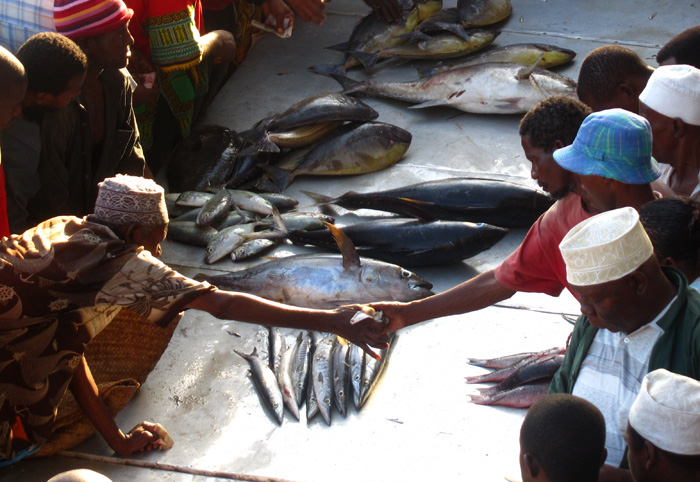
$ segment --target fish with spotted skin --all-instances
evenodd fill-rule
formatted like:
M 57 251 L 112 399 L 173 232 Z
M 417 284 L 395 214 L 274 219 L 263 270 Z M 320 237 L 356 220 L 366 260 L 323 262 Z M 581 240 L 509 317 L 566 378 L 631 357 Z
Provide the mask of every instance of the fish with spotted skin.
M 321 340 L 316 347 L 312 358 L 311 373 L 314 392 L 319 411 L 325 422 L 330 425 L 331 421 L 333 390 L 333 373 L 332 369 L 333 363 L 332 353 L 336 343 L 336 335 L 331 335 Z

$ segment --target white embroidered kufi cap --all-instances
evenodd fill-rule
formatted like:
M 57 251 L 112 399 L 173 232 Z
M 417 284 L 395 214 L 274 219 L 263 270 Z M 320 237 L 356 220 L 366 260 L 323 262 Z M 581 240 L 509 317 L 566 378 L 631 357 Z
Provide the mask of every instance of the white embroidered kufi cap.
M 650 77 L 645 88 L 638 99 L 652 109 L 667 117 L 674 118 L 680 118 L 684 123 L 700 126 L 700 70 L 690 65 L 668 65 L 657 68 Z
M 700 455 L 700 382 L 690 378 L 673 373 L 664 369 L 657 369 L 647 374 L 642 381 L 641 389 L 629 412 L 629 423 L 637 433 L 660 449 L 679 455 Z
M 107 178 L 102 182 L 98 184 L 99 190 L 93 214 L 99 219 L 114 225 L 127 225 L 137 223 L 143 225 L 157 226 L 169 223 L 163 188 L 151 180 L 136 176 L 123 175 L 119 174 L 115 177 Z
M 637 211 L 629 206 L 599 214 L 581 222 L 569 231 L 560 244 L 559 247 L 567 268 L 567 279 L 570 284 L 581 286 L 600 284 L 619 279 L 634 271 L 653 255 L 653 246 L 642 226 Z

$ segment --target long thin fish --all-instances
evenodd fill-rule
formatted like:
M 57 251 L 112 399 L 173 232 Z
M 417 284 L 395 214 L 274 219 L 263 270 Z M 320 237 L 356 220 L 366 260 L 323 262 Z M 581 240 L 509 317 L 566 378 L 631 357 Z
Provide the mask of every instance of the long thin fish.
M 514 372 L 506 379 L 491 387 L 478 389 L 482 395 L 491 395 L 501 391 L 507 390 L 536 381 L 540 381 L 545 379 L 550 380 L 561 366 L 564 358 L 563 355 L 551 355 L 536 360 Z
M 347 408 L 347 398 L 349 382 L 348 371 L 348 342 L 344 339 L 337 337 L 338 343 L 336 344 L 332 354 L 333 362 L 332 366 L 334 398 L 336 408 L 345 417 Z
M 312 346 L 310 337 L 306 335 L 303 332 L 299 334 L 294 346 L 294 353 L 292 361 L 292 379 L 295 390 L 295 396 L 300 407 L 304 400 L 307 387 L 308 374 L 309 366 L 309 360 Z
M 549 381 L 545 382 L 520 386 L 513 389 L 500 392 L 492 396 L 470 395 L 470 402 L 483 405 L 497 405 L 518 408 L 527 408 L 540 399 L 547 395 L 549 388 Z
M 298 401 L 296 398 L 295 388 L 291 372 L 294 353 L 294 346 L 290 346 L 285 348 L 282 354 L 279 367 L 277 374 L 277 379 L 283 398 L 285 405 L 296 419 L 300 420 L 299 406 Z
M 355 344 L 351 344 L 349 349 L 348 358 L 348 362 L 350 373 L 350 380 L 352 391 L 353 403 L 358 410 L 361 406 L 360 400 L 361 392 L 363 357 L 363 352 L 361 348 Z
M 467 359 L 467 363 L 487 368 L 499 369 L 507 367 L 533 355 L 563 354 L 566 352 L 566 348 L 560 347 L 556 347 L 536 352 L 526 352 L 510 355 L 487 359 L 469 358 Z
M 331 415 L 333 391 L 333 381 L 332 366 L 333 360 L 331 355 L 336 341 L 335 335 L 324 338 L 316 347 L 312 359 L 312 364 L 311 371 L 314 390 L 319 410 L 326 423 L 330 426 L 331 422 Z
M 234 350 L 234 352 L 248 361 L 250 365 L 253 378 L 266 405 L 270 409 L 278 423 L 282 425 L 284 414 L 284 401 L 276 378 L 274 374 L 267 364 L 260 358 L 255 347 L 251 354 L 247 354 Z

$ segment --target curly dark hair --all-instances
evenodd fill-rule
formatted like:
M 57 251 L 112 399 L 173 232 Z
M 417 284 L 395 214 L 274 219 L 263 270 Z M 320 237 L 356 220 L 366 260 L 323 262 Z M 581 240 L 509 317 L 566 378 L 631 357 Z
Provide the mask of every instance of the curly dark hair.
M 18 49 L 16 56 L 23 64 L 27 73 L 28 83 L 28 90 L 32 92 L 45 92 L 57 96 L 66 90 L 71 79 L 87 71 L 87 57 L 76 43 L 64 36 L 54 32 L 42 32 L 31 37 Z
M 656 256 L 660 259 L 671 258 L 684 263 L 696 270 L 700 267 L 700 211 L 698 203 L 686 198 L 663 198 L 645 204 L 639 210 L 640 220 L 653 245 Z
M 656 59 L 659 64 L 673 57 L 676 64 L 684 64 L 691 65 L 700 69 L 700 26 L 695 26 L 687 29 L 674 37 L 662 47 L 656 55 Z
M 602 104 L 613 98 L 618 87 L 627 81 L 628 77 L 644 76 L 649 77 L 652 71 L 649 65 L 642 60 L 637 53 L 628 48 L 617 45 L 607 45 L 595 49 L 588 54 L 582 63 L 579 73 L 577 91 L 579 98 L 590 96 Z
M 583 121 L 592 111 L 590 107 L 578 100 L 570 97 L 558 95 L 547 98 L 541 101 L 533 108 L 525 114 L 520 123 L 519 130 L 520 136 L 527 136 L 532 146 L 543 149 L 547 152 L 553 152 L 555 143 L 558 139 L 565 145 L 572 144 Z
M 534 457 L 550 482 L 597 482 L 603 457 L 605 442 L 605 420 L 599 409 L 585 399 L 568 394 L 549 394 L 530 407 L 523 422 L 520 433 L 521 451 Z

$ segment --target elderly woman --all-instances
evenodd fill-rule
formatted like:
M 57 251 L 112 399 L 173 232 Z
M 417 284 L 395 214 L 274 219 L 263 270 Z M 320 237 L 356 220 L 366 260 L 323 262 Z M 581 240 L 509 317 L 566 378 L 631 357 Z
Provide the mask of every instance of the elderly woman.
M 294 307 L 235 292 L 218 291 L 206 282 L 197 282 L 172 270 L 156 259 L 167 230 L 168 220 L 162 187 L 141 177 L 119 175 L 101 182 L 93 214 L 83 218 L 56 216 L 21 234 L 0 241 L 0 427 L 0 462 L 10 463 L 37 451 L 51 434 L 58 404 L 68 387 L 96 428 L 115 451 L 122 455 L 153 448 L 160 438 L 156 425 L 144 422 L 127 434 L 121 432 L 101 401 L 83 354 L 87 343 L 123 310 L 130 310 L 159 325 L 166 326 L 182 310 L 192 308 L 206 311 L 218 318 L 269 324 L 271 320 L 283 327 L 334 332 L 365 348 L 386 346 L 387 337 L 379 334 L 382 324 L 368 317 L 351 324 L 350 319 L 355 313 L 352 309 L 314 310 Z

